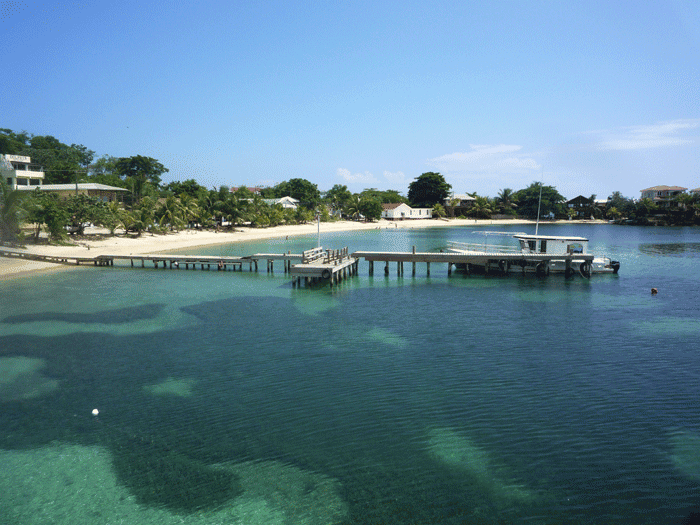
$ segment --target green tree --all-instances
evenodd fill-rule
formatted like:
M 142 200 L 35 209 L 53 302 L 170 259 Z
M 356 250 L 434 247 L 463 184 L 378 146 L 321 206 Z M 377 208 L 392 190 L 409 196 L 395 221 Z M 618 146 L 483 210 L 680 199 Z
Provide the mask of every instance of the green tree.
M 489 219 L 493 211 L 493 205 L 487 197 L 482 197 L 475 194 L 475 199 L 472 204 L 468 211 L 468 215 L 475 218 L 485 219 Z
M 197 199 L 202 195 L 207 192 L 206 188 L 198 183 L 193 179 L 188 179 L 182 182 L 178 181 L 174 181 L 164 186 L 163 190 L 172 194 L 179 198 L 184 194 L 185 194 Z
M 184 226 L 185 222 L 180 202 L 181 201 L 171 194 L 164 201 L 160 202 L 155 214 L 155 218 L 161 229 L 179 230 Z
M 116 187 L 127 188 L 128 186 L 126 182 L 117 173 L 116 165 L 118 158 L 109 155 L 105 155 L 97 159 L 93 164 L 92 163 L 89 167 L 87 179 L 88 181 Z
M 345 185 L 336 184 L 324 194 L 324 199 L 328 201 L 334 211 L 344 211 L 348 203 L 352 196 L 352 194 Z
M 136 156 L 119 158 L 115 164 L 115 168 L 120 177 L 125 178 L 132 187 L 132 190 L 138 202 L 144 194 L 144 189 L 147 184 L 151 184 L 157 188 L 161 181 L 161 175 L 170 171 L 154 158 L 137 155 Z
M 318 214 L 320 214 L 320 218 L 321 222 L 328 222 L 332 220 L 332 218 L 329 207 L 324 204 L 320 204 L 318 210 Z
M 361 205 L 361 200 L 359 195 L 353 195 L 349 200 L 346 206 L 346 212 L 349 217 L 354 220 L 358 219 L 361 213 L 360 209 Z
M 683 224 L 692 222 L 695 213 L 695 209 L 693 205 L 695 203 L 696 199 L 694 195 L 686 193 L 680 193 L 674 197 L 674 201 L 678 204 L 676 213 L 678 217 L 677 222 Z
M 613 207 L 620 215 L 616 218 L 632 217 L 636 214 L 636 207 L 633 199 L 624 197 L 619 191 L 615 191 L 608 198 L 606 206 L 606 215 L 610 216 L 610 211 Z M 615 219 L 616 217 L 609 217 Z
M 60 202 L 57 195 L 36 189 L 31 194 L 25 203 L 27 214 L 26 221 L 35 225 L 35 239 L 38 239 L 41 232 L 42 227 L 45 226 L 51 241 L 59 241 L 67 236 L 66 228 L 69 224 L 70 216 L 64 204 Z
M 0 152 L 5 154 L 18 155 L 29 146 L 30 135 L 26 132 L 15 133 L 11 129 L 0 129 Z
M 314 210 L 320 201 L 321 196 L 317 186 L 305 179 L 296 178 L 281 183 L 274 187 L 274 195 L 271 197 L 278 198 L 289 196 L 298 200 L 300 205 L 310 210 Z
M 70 197 L 62 204 L 68 214 L 71 231 L 79 235 L 83 235 L 86 223 L 97 223 L 101 219 L 103 204 L 93 197 L 81 194 Z
M 20 233 L 20 224 L 22 220 L 24 212 L 21 201 L 22 200 L 21 191 L 10 188 L 0 176 L 0 241 L 4 242 L 17 240 Z
M 297 224 L 303 224 L 308 223 L 313 221 L 315 217 L 313 210 L 300 206 L 299 205 L 295 211 L 295 217 Z
M 123 225 L 122 223 L 121 216 L 122 209 L 120 205 L 116 200 L 108 203 L 103 207 L 102 214 L 99 220 L 99 224 L 110 230 L 110 235 L 114 235 L 117 228 Z
M 437 203 L 441 204 L 450 196 L 451 185 L 447 183 L 441 174 L 433 172 L 428 172 L 422 174 L 409 184 L 408 199 L 414 207 L 431 207 Z
M 151 197 L 146 196 L 142 198 L 138 205 L 135 206 L 133 210 L 123 212 L 122 217 L 122 221 L 127 232 L 133 232 L 140 236 L 143 232 L 153 228 L 155 220 L 155 200 Z
M 285 219 L 284 210 L 281 205 L 277 204 L 270 208 L 268 212 L 269 224 L 271 226 L 277 226 L 284 223 Z
M 242 206 L 235 194 L 229 192 L 226 196 L 222 196 L 222 203 L 220 210 L 224 219 L 233 225 L 239 223 L 244 214 L 244 206 Z
M 46 184 L 75 183 L 85 179 L 87 175 L 88 167 L 94 156 L 94 151 L 89 150 L 84 146 L 74 144 L 70 146 L 62 143 L 53 136 L 36 136 L 30 137 L 28 146 L 24 148 L 20 154 L 30 156 L 33 164 L 41 166 L 46 175 L 45 180 Z
M 608 209 L 607 208 L 606 214 L 609 219 L 613 220 L 617 220 L 620 218 L 621 214 L 619 210 L 613 206 Z
M 536 219 L 539 207 L 541 217 L 551 214 L 564 214 L 563 203 L 567 200 L 552 186 L 546 186 L 537 181 L 531 184 L 528 188 L 522 189 L 516 192 L 513 197 L 518 202 L 518 213 L 523 216 L 532 219 Z M 540 204 L 540 189 L 541 191 L 541 207 Z
M 635 212 L 637 217 L 647 217 L 655 213 L 658 209 L 658 205 L 648 198 L 644 198 L 636 203 L 636 208 Z
M 445 216 L 446 214 L 444 206 L 438 203 L 437 203 L 433 206 L 432 211 L 432 216 L 436 218 L 440 218 Z
M 372 198 L 377 200 L 381 203 L 408 203 L 408 199 L 399 194 L 399 192 L 395 190 L 387 190 L 383 191 L 375 188 L 364 189 L 360 194 L 361 198 Z
M 187 224 L 193 221 L 196 221 L 200 213 L 199 206 L 197 199 L 186 193 L 180 194 L 180 202 L 182 209 L 182 214 L 184 219 Z
M 359 212 L 364 216 L 366 220 L 371 221 L 379 220 L 381 218 L 382 208 L 381 202 L 375 198 L 364 198 L 360 199 Z
M 506 214 L 513 213 L 513 209 L 515 204 L 514 193 L 511 188 L 505 188 L 500 190 L 496 198 L 497 208 L 500 213 Z

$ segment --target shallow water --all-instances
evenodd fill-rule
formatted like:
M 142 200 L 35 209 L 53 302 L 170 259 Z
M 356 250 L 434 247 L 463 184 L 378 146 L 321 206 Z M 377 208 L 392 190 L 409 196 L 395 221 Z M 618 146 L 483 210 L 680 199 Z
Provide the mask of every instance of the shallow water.
M 361 262 L 359 275 L 334 288 L 295 289 L 280 268 L 273 273 L 178 271 L 122 268 L 86 268 L 0 283 L 0 369 L 0 384 L 0 459 L 8 468 L 0 468 L 0 513 L 11 523 L 91 523 L 118 519 L 143 523 L 673 523 L 697 509 L 700 480 L 700 369 L 697 353 L 700 319 L 699 229 L 543 225 L 541 233 L 588 236 L 592 250 L 622 261 L 621 274 L 583 278 L 447 275 L 446 268 L 432 264 L 430 278 L 419 263 L 416 277 L 375 266 L 374 277 Z M 354 250 L 441 250 L 449 240 L 475 241 L 468 227 L 341 233 L 321 236 L 324 246 Z M 315 246 L 316 236 L 204 248 L 199 253 L 229 255 L 303 250 Z M 17 363 L 30 363 L 23 377 Z

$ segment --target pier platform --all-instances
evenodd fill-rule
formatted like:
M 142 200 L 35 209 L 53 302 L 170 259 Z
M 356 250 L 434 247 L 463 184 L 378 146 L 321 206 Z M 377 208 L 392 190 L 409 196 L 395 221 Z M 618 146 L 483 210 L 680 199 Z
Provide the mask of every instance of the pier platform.
M 358 259 L 349 255 L 347 246 L 340 250 L 325 250 L 320 247 L 304 251 L 301 263 L 292 266 L 290 271 L 292 278 L 292 285 L 297 286 L 304 282 L 307 286 L 311 283 L 322 281 L 329 281 L 332 287 L 344 278 L 357 274 Z

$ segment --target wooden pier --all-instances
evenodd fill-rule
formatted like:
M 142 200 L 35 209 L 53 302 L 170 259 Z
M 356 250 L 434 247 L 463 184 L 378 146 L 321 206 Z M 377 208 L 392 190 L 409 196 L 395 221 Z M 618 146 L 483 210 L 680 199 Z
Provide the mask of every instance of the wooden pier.
M 452 274 L 452 265 L 464 265 L 467 269 L 472 266 L 484 268 L 485 273 L 507 273 L 513 265 L 521 267 L 524 274 L 527 268 L 534 269 L 536 273 L 544 275 L 548 274 L 549 266 L 553 260 L 565 262 L 567 275 L 573 274 L 582 263 L 588 266 L 587 274 L 582 271 L 585 277 L 590 277 L 590 266 L 595 256 L 579 254 L 559 255 L 540 253 L 527 254 L 517 253 L 500 253 L 478 252 L 466 254 L 435 252 L 416 252 L 414 246 L 412 252 L 374 252 L 358 251 L 351 255 L 356 258 L 363 258 L 369 262 L 369 274 L 374 275 L 374 262 L 385 262 L 384 274 L 389 274 L 389 262 L 397 263 L 396 270 L 399 276 L 404 275 L 404 263 L 412 263 L 412 275 L 416 276 L 416 263 L 426 263 L 426 275 L 430 276 L 430 263 L 438 263 L 447 264 L 448 275 Z
M 292 283 L 293 287 L 298 285 L 300 286 L 303 281 L 307 287 L 311 283 L 323 281 L 329 281 L 330 285 L 333 286 L 345 278 L 356 274 L 358 266 L 358 259 L 349 255 L 347 246 L 340 250 L 325 250 L 321 247 L 303 252 L 301 263 L 291 266 Z
M 359 251 L 349 254 L 347 246 L 339 251 L 318 247 L 299 254 L 285 253 L 280 254 L 259 253 L 248 256 L 215 256 L 156 254 L 146 255 L 98 255 L 94 257 L 54 256 L 36 254 L 15 250 L 0 249 L 0 256 L 72 265 L 91 264 L 97 266 L 115 266 L 115 261 L 120 261 L 123 268 L 128 260 L 130 267 L 174 269 L 191 269 L 228 271 L 242 271 L 245 265 L 249 271 L 258 271 L 260 261 L 266 261 L 268 274 L 274 272 L 274 262 L 282 261 L 284 273 L 291 274 L 293 286 L 329 280 L 331 287 L 350 275 L 356 275 L 360 258 L 364 258 L 369 264 L 369 274 L 374 275 L 374 262 L 385 262 L 384 273 L 390 274 L 389 263 L 396 263 L 397 275 L 404 276 L 404 263 L 412 264 L 412 275 L 416 276 L 416 263 L 426 264 L 426 272 L 429 277 L 431 263 L 446 264 L 449 276 L 454 265 L 459 265 L 468 270 L 473 267 L 483 268 L 485 273 L 507 273 L 515 266 L 540 275 L 548 275 L 551 261 L 564 262 L 566 276 L 579 272 L 585 277 L 590 277 L 590 271 L 594 255 L 570 254 L 566 255 L 539 253 L 497 253 L 481 252 L 465 253 L 417 252 L 413 246 L 413 252 L 379 252 Z
M 274 262 L 282 262 L 284 273 L 291 273 L 293 286 L 300 285 L 302 281 L 306 283 L 324 281 L 329 281 L 332 287 L 343 279 L 357 273 L 358 260 L 350 256 L 347 247 L 339 250 L 325 249 L 320 247 L 305 251 L 301 254 L 283 253 L 279 254 L 269 253 L 258 253 L 248 256 L 218 256 L 157 254 L 141 255 L 99 255 L 92 257 L 54 256 L 35 254 L 22 251 L 0 249 L 0 256 L 71 265 L 89 265 L 114 267 L 116 262 L 119 267 L 166 269 L 200 270 L 241 271 L 245 265 L 249 271 L 259 271 L 260 261 L 266 261 L 268 274 L 274 272 Z
M 222 271 L 230 270 L 241 271 L 246 264 L 250 271 L 259 271 L 259 261 L 267 261 L 267 273 L 274 272 L 274 261 L 282 261 L 284 272 L 289 272 L 293 261 L 302 261 L 302 254 L 293 254 L 289 252 L 285 254 L 271 254 L 261 253 L 248 256 L 217 256 L 160 254 L 140 255 L 100 255 L 92 257 L 60 256 L 53 256 L 36 254 L 15 250 L 0 249 L 0 256 L 72 265 L 91 264 L 95 266 L 115 266 L 115 261 L 129 262 L 130 267 L 145 267 L 177 269 L 196 269 L 205 270 L 216 269 Z

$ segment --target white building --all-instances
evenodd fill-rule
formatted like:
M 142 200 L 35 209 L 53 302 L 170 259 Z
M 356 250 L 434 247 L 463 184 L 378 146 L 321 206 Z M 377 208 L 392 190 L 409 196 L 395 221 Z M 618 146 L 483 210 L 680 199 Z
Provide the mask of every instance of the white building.
M 297 209 L 299 200 L 295 199 L 290 196 L 285 196 L 285 197 L 274 199 L 263 199 L 267 204 L 271 206 L 279 204 L 282 208 L 291 209 Z
M 432 209 L 428 208 L 412 208 L 404 203 L 391 203 L 389 204 L 382 204 L 382 212 L 381 217 L 385 219 L 392 220 L 417 219 L 425 219 L 432 218 Z
M 0 171 L 3 179 L 11 189 L 16 189 L 19 187 L 35 187 L 43 184 L 44 172 L 37 166 L 31 165 L 31 157 L 15 155 L 0 155 Z
M 52 184 L 36 186 L 16 186 L 19 191 L 32 191 L 38 188 L 43 192 L 49 192 L 58 195 L 59 199 L 64 200 L 80 194 L 96 198 L 103 202 L 124 201 L 124 195 L 129 192 L 127 189 L 96 183 L 80 183 L 76 184 Z
M 453 207 L 469 207 L 473 204 L 476 199 L 468 194 L 458 194 L 452 193 L 451 196 L 445 199 L 444 206 L 452 206 L 454 202 L 455 206 Z M 456 204 L 455 201 L 460 201 Z
M 675 197 L 685 192 L 687 188 L 676 186 L 671 186 L 661 185 L 641 190 L 641 199 L 648 198 L 652 200 L 656 204 L 668 208 L 677 206 L 677 202 L 675 201 Z

